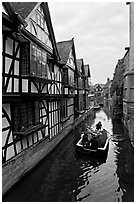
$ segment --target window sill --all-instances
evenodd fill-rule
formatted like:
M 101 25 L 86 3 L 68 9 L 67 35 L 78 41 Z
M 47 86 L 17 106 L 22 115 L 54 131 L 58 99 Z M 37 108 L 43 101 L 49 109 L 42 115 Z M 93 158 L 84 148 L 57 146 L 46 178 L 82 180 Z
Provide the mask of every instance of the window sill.
M 32 81 L 41 82 L 48 83 L 52 83 L 52 80 L 48 79 L 45 77 L 33 76 L 29 76 Z
M 70 117 L 68 115 L 67 117 L 60 120 L 61 123 L 66 122 L 68 120 L 69 120 Z
M 30 128 L 26 130 L 22 131 L 18 132 L 20 131 L 16 132 L 16 130 L 13 134 L 16 136 L 20 136 L 22 137 L 29 136 L 31 134 L 35 133 L 45 127 L 45 125 L 41 124 L 37 124 L 39 125 L 33 126 Z
M 36 82 L 34 81 L 38 82 L 51 83 L 52 83 L 52 80 L 47 78 L 47 76 L 43 77 L 38 76 L 29 74 L 24 75 L 23 73 L 21 77 L 23 78 L 21 79 L 31 79 L 29 80 Z

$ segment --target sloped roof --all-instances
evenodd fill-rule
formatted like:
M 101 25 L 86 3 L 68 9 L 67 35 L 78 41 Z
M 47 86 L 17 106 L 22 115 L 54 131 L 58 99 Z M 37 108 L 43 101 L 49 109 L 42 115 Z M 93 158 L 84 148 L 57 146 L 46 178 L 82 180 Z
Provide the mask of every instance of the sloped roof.
M 34 8 L 38 2 L 11 2 L 12 7 L 14 11 L 14 12 L 18 13 L 21 17 L 25 19 L 31 12 Z
M 105 84 L 100 84 L 98 83 L 94 85 L 95 89 L 97 86 L 103 88 Z
M 45 17 L 45 18 L 49 32 L 50 36 L 50 39 L 53 47 L 53 51 L 55 55 L 55 56 L 59 61 L 58 49 L 57 51 L 56 41 L 53 28 L 52 25 L 50 14 L 49 8 L 48 7 L 48 3 L 46 2 L 11 2 L 12 9 L 13 9 L 15 13 L 19 14 L 19 16 L 20 16 L 24 19 L 28 18 L 27 17 L 32 11 L 35 7 L 37 4 L 37 6 L 41 4 L 42 4 L 43 10 Z
M 12 30 L 14 30 L 18 29 L 19 24 L 22 24 L 25 28 L 27 25 L 27 24 L 23 18 L 19 15 L 17 15 L 12 7 L 11 2 L 2 2 L 4 9 L 6 13 L 6 18 L 10 18 L 8 20 L 14 24 L 13 26 L 12 24 Z
M 84 65 L 84 69 L 85 73 L 86 76 L 91 77 L 89 66 L 88 64 L 86 65 Z
M 82 74 L 84 70 L 83 69 L 83 59 L 77 59 L 76 62 L 77 66 L 77 70 L 78 72 L 82 72 Z
M 59 53 L 60 59 L 61 57 L 61 62 L 62 64 L 66 64 L 70 53 L 70 51 L 72 48 L 73 44 L 73 40 L 71 40 L 67 41 L 57 42 L 57 48 Z

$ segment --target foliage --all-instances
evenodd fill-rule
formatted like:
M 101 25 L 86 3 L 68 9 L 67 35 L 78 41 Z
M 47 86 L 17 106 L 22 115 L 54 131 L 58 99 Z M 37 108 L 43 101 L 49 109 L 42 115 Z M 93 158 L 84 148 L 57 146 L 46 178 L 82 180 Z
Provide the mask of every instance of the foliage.
M 121 60 L 119 60 L 117 65 L 116 65 L 114 74 L 113 79 L 111 86 L 110 93 L 111 91 L 111 95 L 112 97 L 115 92 L 116 94 L 117 95 L 123 95 L 123 93 L 124 79 L 123 81 L 124 77 L 123 75 L 125 70 L 124 61 L 122 58 Z
M 116 96 L 113 101 L 112 117 L 113 120 L 121 120 L 123 116 L 123 104 L 122 97 L 120 96 Z
M 124 61 L 122 58 L 121 60 L 119 60 L 115 68 L 115 70 L 113 80 L 112 82 L 110 92 L 111 90 L 111 95 L 113 98 L 112 117 L 115 120 L 121 120 L 123 116 L 123 97 L 124 81 L 124 77 L 123 75 L 125 70 Z

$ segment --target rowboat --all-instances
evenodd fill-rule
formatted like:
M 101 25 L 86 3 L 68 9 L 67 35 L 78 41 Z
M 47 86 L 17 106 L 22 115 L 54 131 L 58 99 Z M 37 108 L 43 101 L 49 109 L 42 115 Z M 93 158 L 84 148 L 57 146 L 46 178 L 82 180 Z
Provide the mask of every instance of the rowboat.
M 76 150 L 81 153 L 84 154 L 99 156 L 102 156 L 107 155 L 108 150 L 109 146 L 109 134 L 104 128 L 102 131 L 98 132 L 92 131 L 93 139 L 90 140 L 89 144 L 83 144 L 84 133 L 81 134 L 81 138 L 79 140 L 76 145 Z M 97 141 L 97 145 L 93 145 L 95 144 L 94 143 L 96 144 Z

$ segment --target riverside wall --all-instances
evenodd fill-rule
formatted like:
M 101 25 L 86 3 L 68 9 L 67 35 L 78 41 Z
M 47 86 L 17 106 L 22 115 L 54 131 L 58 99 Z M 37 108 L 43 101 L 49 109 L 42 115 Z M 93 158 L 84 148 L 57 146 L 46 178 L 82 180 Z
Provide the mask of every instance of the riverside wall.
M 22 179 L 25 174 L 29 172 L 44 158 L 50 153 L 54 150 L 54 149 L 70 132 L 75 129 L 77 125 L 84 122 L 85 119 L 89 116 L 94 116 L 94 112 L 93 107 L 88 110 L 82 115 L 77 118 L 74 122 L 74 123 L 69 125 L 64 129 L 50 141 L 49 138 L 45 138 L 37 143 L 31 147 L 25 150 L 4 164 L 3 163 L 2 170 L 2 193 L 3 195 L 13 187 L 18 181 Z

